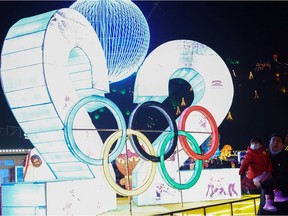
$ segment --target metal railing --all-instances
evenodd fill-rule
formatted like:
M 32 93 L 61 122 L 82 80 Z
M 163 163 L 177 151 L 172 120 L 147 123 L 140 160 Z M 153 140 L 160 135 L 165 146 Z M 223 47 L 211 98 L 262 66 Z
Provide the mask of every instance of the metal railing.
M 229 215 L 236 215 L 234 210 L 233 204 L 239 204 L 242 202 L 253 200 L 254 208 L 254 210 L 253 215 L 257 215 L 257 211 L 258 211 L 257 207 L 256 200 L 260 199 L 260 194 L 258 195 L 257 193 L 257 195 L 237 200 L 224 201 L 220 203 L 208 205 L 197 207 L 190 208 L 188 207 L 165 213 L 157 214 L 153 215 L 155 216 L 166 215 L 171 215 L 169 216 L 175 215 L 179 215 L 179 213 L 182 213 L 182 215 L 190 215 L 189 212 L 200 210 L 202 210 L 204 216 L 205 215 L 222 215 L 215 212 L 212 214 L 208 214 L 207 211 L 208 208 L 219 207 L 225 205 L 229 205 L 230 207 L 230 211 Z M 223 210 L 223 206 L 221 209 Z M 237 215 L 239 215 L 238 213 Z

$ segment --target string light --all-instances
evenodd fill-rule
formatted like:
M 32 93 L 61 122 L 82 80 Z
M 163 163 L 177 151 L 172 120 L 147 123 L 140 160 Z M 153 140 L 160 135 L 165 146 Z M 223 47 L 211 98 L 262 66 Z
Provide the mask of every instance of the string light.
M 15 154 L 24 153 L 28 153 L 31 149 L 0 149 L 0 153 L 6 154 L 4 153 L 12 154 L 10 153 Z

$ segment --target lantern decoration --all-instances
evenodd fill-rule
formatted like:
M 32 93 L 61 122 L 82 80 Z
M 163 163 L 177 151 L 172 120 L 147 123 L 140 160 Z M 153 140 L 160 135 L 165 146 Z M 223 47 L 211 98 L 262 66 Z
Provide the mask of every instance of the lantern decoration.
M 221 150 L 220 152 L 221 152 L 219 157 L 221 160 L 225 160 L 232 155 L 231 154 L 231 153 L 233 149 L 229 144 L 225 144 Z
M 128 0 L 78 0 L 69 7 L 81 13 L 90 22 L 98 36 L 104 51 L 107 63 L 109 79 L 111 83 L 125 79 L 138 70 L 138 68 L 144 60 L 148 51 L 150 40 L 150 35 L 148 23 L 141 11 L 132 1 Z
M 42 159 L 38 156 L 40 155 L 33 154 L 35 155 L 32 155 L 30 159 L 33 166 L 37 168 L 41 166 L 42 164 Z
M 256 63 L 255 70 L 256 71 L 262 71 L 266 68 L 271 69 L 271 66 L 269 62 L 263 62 L 265 63 L 261 62 L 263 63 Z
M 117 157 L 116 161 L 116 165 L 119 170 L 124 176 L 125 177 L 120 180 L 120 185 L 125 186 L 125 187 L 127 190 L 131 190 L 132 188 L 132 172 L 140 160 L 140 158 L 137 153 L 134 153 L 129 150 L 128 148 L 127 153 L 122 153 Z

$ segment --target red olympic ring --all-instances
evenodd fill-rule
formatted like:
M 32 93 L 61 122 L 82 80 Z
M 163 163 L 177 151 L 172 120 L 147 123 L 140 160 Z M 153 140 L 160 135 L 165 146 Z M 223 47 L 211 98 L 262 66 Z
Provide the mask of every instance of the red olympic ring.
M 185 136 L 179 136 L 179 140 L 186 154 L 190 157 L 201 160 L 207 160 L 214 155 L 217 149 L 219 141 L 219 138 L 217 125 L 215 120 L 211 113 L 205 108 L 201 106 L 193 106 L 186 108 L 182 113 L 182 114 L 178 123 L 178 129 L 181 130 L 185 131 L 185 127 L 186 121 L 190 113 L 194 112 L 194 111 L 202 113 L 207 119 L 211 127 L 212 133 L 211 147 L 210 147 L 209 151 L 204 154 L 198 154 L 193 151 L 190 146 Z

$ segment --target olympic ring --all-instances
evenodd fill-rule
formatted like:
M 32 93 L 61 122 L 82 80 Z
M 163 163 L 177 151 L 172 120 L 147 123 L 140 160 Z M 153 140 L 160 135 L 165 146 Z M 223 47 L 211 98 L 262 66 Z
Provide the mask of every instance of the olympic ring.
M 187 141 L 186 137 L 181 136 L 180 138 L 179 136 L 179 140 L 184 150 L 188 156 L 196 159 L 203 160 L 207 160 L 214 155 L 217 149 L 219 140 L 218 130 L 216 122 L 212 115 L 208 110 L 201 106 L 193 106 L 185 109 L 182 114 L 179 122 L 178 125 L 179 130 L 181 130 L 185 131 L 185 127 L 186 121 L 188 117 L 191 112 L 196 111 L 202 113 L 207 119 L 211 127 L 212 131 L 212 138 L 211 142 L 212 144 L 209 150 L 204 155 L 195 153 L 190 147 Z
M 149 175 L 146 175 L 146 177 L 142 186 L 136 189 L 132 190 L 128 190 L 124 189 L 116 183 L 112 176 L 111 175 L 108 164 L 109 163 L 108 158 L 109 152 L 111 148 L 114 143 L 119 137 L 123 136 L 121 135 L 121 131 L 116 131 L 108 137 L 104 144 L 105 147 L 103 153 L 102 151 L 103 165 L 101 168 L 107 181 L 110 185 L 118 194 L 126 196 L 132 196 L 140 194 L 146 191 L 149 187 L 154 179 L 156 172 L 156 164 L 151 161 L 151 167 L 150 165 Z M 140 138 L 144 143 L 147 147 L 149 151 L 152 155 L 155 155 L 154 149 L 151 143 L 145 135 L 138 131 L 130 130 L 132 129 L 127 129 L 127 135 L 129 136 L 134 135 Z
M 164 158 L 165 160 L 171 156 L 175 150 L 177 145 L 178 132 L 176 123 L 172 119 L 171 117 L 166 110 L 166 109 L 161 103 L 153 101 L 149 101 L 151 102 L 146 102 L 138 105 L 133 111 L 129 119 L 128 128 L 129 128 L 133 129 L 134 127 L 133 120 L 137 115 L 141 109 L 148 107 L 154 108 L 161 112 L 165 117 L 169 124 L 169 126 L 173 132 L 174 133 L 173 140 L 169 145 L 167 150 L 164 154 Z M 145 160 L 149 160 L 155 162 L 160 162 L 160 157 L 158 156 L 154 156 L 147 154 L 147 152 L 142 148 L 137 139 L 132 135 L 130 138 L 131 143 L 133 147 L 137 153 L 141 158 Z
M 198 180 L 199 180 L 202 170 L 202 160 L 196 160 L 193 174 L 190 179 L 184 184 L 178 183 L 173 180 L 168 173 L 166 167 L 165 168 L 164 156 L 164 152 L 168 142 L 173 136 L 173 133 L 170 133 L 169 135 L 165 137 L 163 144 L 159 149 L 160 153 L 160 162 L 159 167 L 160 173 L 165 182 L 171 187 L 177 189 L 188 189 L 195 185 Z M 196 152 L 200 154 L 201 152 L 200 148 L 197 142 L 193 137 L 193 136 L 188 133 L 184 131 L 179 131 L 179 137 L 184 136 L 188 138 L 188 140 L 192 142 L 192 149 Z
M 118 140 L 116 145 L 114 149 L 111 153 L 109 159 L 109 164 L 118 157 L 122 151 L 125 145 L 127 133 L 126 130 L 126 124 L 123 116 L 121 112 L 117 106 L 113 102 L 107 98 L 100 96 L 93 95 L 91 96 L 85 97 L 80 100 L 75 104 L 72 107 L 66 117 L 65 122 L 64 133 L 66 142 L 68 147 L 74 156 L 83 162 L 93 165 L 102 165 L 103 163 L 102 159 L 91 158 L 84 153 L 77 145 L 74 138 L 73 133 L 73 123 L 76 115 L 78 111 L 82 108 L 88 103 L 92 102 L 101 103 L 105 105 L 111 112 L 114 116 L 116 120 L 118 127 L 121 128 L 121 132 L 122 136 L 121 140 Z

